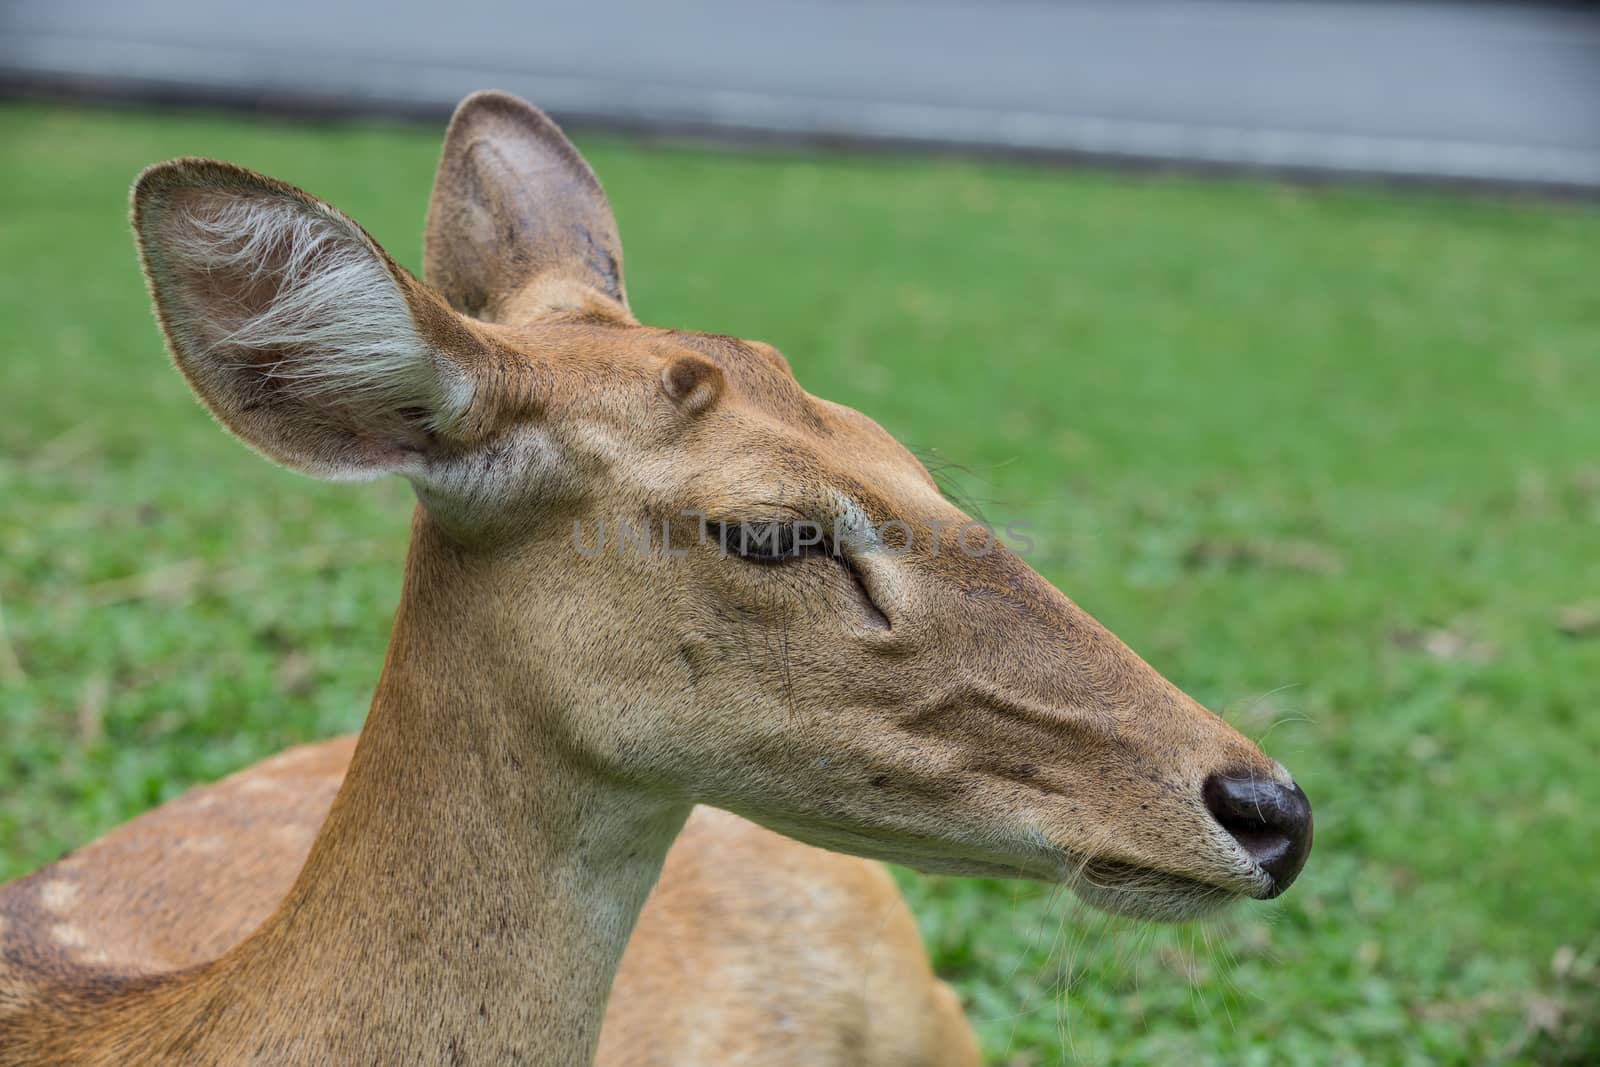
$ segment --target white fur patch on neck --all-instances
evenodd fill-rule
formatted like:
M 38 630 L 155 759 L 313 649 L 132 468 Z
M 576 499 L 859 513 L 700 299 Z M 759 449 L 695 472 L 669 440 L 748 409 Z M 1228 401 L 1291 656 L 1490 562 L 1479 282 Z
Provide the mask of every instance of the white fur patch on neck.
M 445 430 L 465 413 L 472 396 L 473 383 L 464 369 L 423 340 L 402 292 L 377 252 L 352 223 L 330 212 L 292 199 L 267 196 L 217 196 L 201 210 L 186 213 L 185 225 L 172 228 L 164 249 L 169 267 L 213 278 L 223 289 L 237 289 L 237 299 L 210 300 L 189 309 L 197 321 L 183 325 L 204 355 L 276 379 L 301 398 L 369 412 L 425 411 L 429 430 Z M 261 353 L 282 353 L 282 359 L 263 363 Z

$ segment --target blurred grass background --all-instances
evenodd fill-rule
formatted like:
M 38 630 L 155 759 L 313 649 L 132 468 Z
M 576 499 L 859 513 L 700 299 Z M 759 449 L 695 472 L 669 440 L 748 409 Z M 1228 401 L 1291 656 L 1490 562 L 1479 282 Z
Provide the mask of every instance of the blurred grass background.
M 808 389 L 867 411 L 903 440 L 965 467 L 956 477 L 992 521 L 1034 524 L 1034 564 L 1186 690 L 1219 710 L 1292 768 L 1317 806 L 1317 846 L 1301 882 L 1279 903 L 1247 906 L 1200 926 L 1152 929 L 1098 918 L 1041 886 L 903 876 L 937 965 L 959 987 L 993 1064 L 1600 1063 L 1600 353 L 1599 218 L 1592 209 L 1020 169 L 955 162 L 711 154 L 584 139 L 621 219 L 633 305 L 643 321 L 753 336 L 779 345 Z M 375 680 L 395 603 L 411 498 L 403 483 L 328 487 L 270 468 L 212 426 L 163 359 L 125 226 L 126 187 L 143 164 L 184 153 L 221 157 L 299 184 L 347 210 L 413 270 L 441 129 L 301 125 L 14 106 L 0 107 L 0 736 L 0 879 L 20 874 L 142 810 L 294 742 L 356 729 Z

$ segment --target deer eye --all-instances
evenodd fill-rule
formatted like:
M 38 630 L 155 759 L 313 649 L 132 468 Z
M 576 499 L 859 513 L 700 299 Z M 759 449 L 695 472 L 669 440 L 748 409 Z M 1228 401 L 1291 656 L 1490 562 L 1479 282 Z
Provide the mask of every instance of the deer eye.
M 717 541 L 725 555 L 735 556 L 747 562 L 766 565 L 776 565 L 816 556 L 832 556 L 836 553 L 825 527 L 818 523 L 802 520 L 706 522 L 707 537 Z
M 859 571 L 846 554 L 840 551 L 822 524 L 800 520 L 705 522 L 706 537 L 716 539 L 725 556 L 736 556 L 744 561 L 761 566 L 777 566 L 812 557 L 831 559 L 849 576 L 852 591 L 868 627 L 886 631 L 892 627 L 887 617 L 874 601 Z

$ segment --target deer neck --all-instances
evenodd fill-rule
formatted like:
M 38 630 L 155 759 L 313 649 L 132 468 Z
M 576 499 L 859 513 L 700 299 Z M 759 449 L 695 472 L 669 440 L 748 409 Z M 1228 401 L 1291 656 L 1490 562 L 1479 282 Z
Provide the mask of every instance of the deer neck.
M 497 669 L 495 650 L 485 641 L 471 577 L 424 517 L 418 517 L 404 592 L 382 678 L 344 784 L 291 893 L 259 932 L 197 979 L 225 1010 L 209 1012 L 223 1042 L 237 1034 L 271 1061 L 590 1065 L 610 987 L 628 937 L 689 807 L 655 800 L 611 781 L 565 752 L 550 709 Z

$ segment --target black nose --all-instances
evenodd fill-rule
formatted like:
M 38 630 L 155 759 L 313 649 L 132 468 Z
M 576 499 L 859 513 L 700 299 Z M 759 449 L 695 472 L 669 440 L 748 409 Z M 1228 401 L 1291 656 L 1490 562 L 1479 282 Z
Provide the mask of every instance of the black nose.
M 1278 896 L 1291 885 L 1302 868 L 1311 848 L 1313 823 L 1310 803 L 1298 785 L 1285 785 L 1273 779 L 1250 776 L 1213 775 L 1203 786 L 1203 800 L 1216 820 L 1273 879 L 1273 887 L 1268 897 Z

